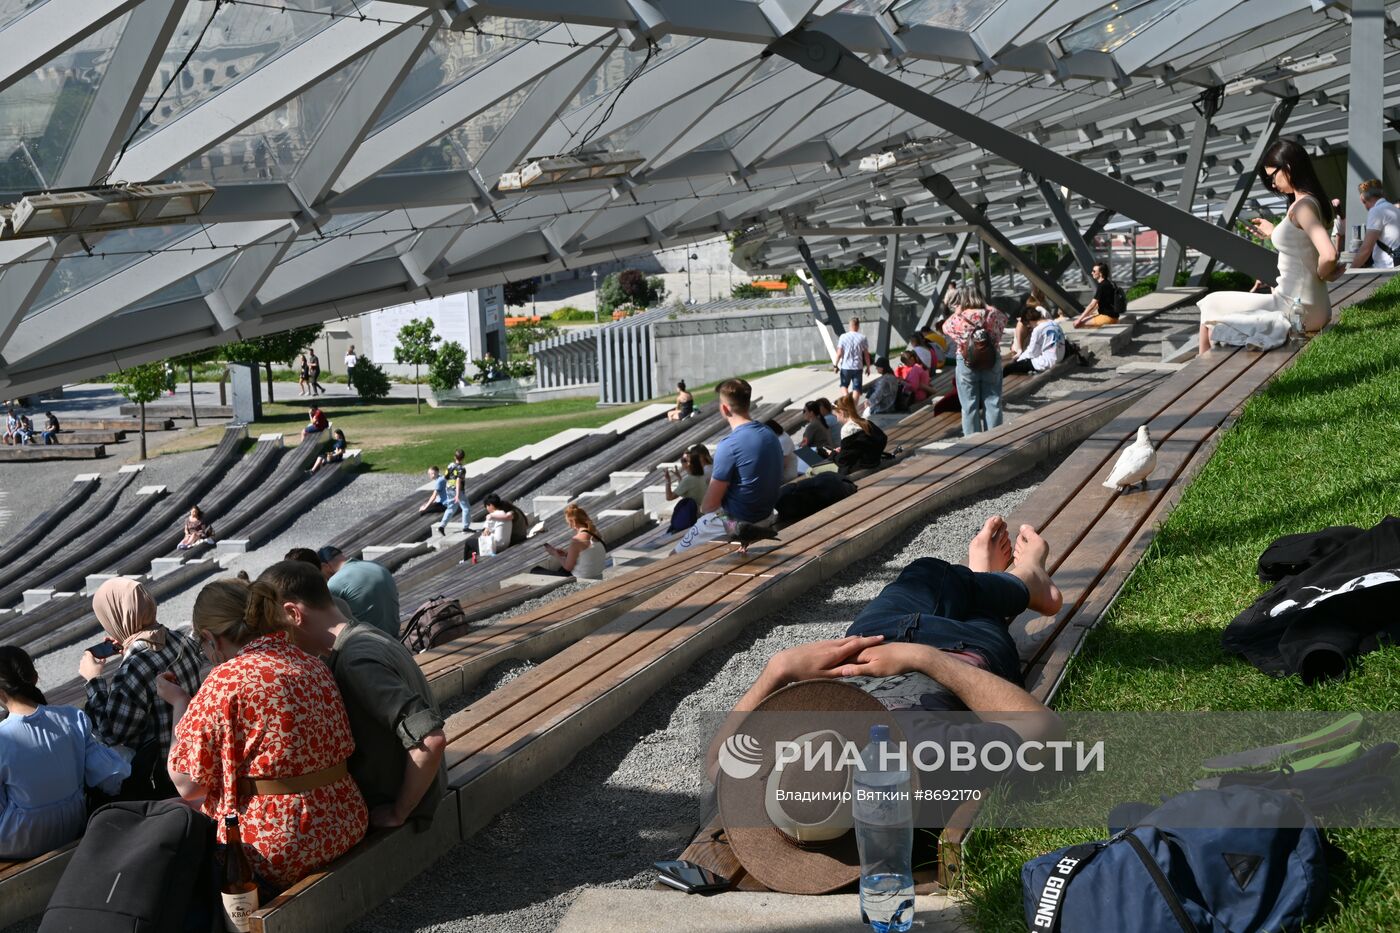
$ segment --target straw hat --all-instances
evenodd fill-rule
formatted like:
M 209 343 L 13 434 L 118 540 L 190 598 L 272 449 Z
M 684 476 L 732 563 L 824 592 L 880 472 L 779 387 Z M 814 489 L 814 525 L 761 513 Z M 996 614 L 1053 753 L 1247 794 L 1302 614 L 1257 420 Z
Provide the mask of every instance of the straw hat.
M 850 800 L 839 800 L 840 792 L 853 790 L 854 766 L 840 767 L 841 751 L 848 744 L 861 749 L 868 742 L 871 724 L 892 724 L 893 718 L 880 703 L 858 687 L 835 680 L 811 680 L 790 685 L 769 695 L 744 721 L 736 735 L 727 740 L 721 752 L 717 791 L 720 819 L 734 854 L 748 874 L 773 891 L 795 894 L 825 894 L 850 885 L 859 879 L 860 867 Z M 804 757 L 779 769 L 776 760 L 778 742 L 796 742 Z M 808 750 L 818 756 L 829 746 L 831 767 L 804 768 Z M 809 793 L 816 799 L 799 799 Z

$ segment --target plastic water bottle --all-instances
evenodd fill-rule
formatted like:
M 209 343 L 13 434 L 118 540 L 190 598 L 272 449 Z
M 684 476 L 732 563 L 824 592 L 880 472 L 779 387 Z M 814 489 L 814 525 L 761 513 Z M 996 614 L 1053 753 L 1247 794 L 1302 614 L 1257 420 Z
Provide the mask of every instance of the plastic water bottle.
M 871 727 L 870 742 L 862 751 L 863 770 L 855 776 L 853 809 L 861 865 L 860 898 L 863 922 L 870 924 L 877 933 L 902 933 L 911 929 L 914 915 L 914 884 L 912 874 L 913 816 L 910 774 L 892 758 L 888 770 L 882 760 L 881 748 L 890 742 L 888 725 L 876 725 Z
M 1292 336 L 1295 341 L 1300 340 L 1304 335 L 1304 307 L 1301 297 L 1293 297 L 1290 312 L 1290 320 Z

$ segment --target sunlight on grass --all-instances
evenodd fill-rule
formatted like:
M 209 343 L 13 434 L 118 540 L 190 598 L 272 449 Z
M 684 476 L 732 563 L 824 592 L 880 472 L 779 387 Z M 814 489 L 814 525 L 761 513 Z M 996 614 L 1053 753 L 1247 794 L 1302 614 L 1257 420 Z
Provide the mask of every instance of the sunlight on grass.
M 1189 486 L 1105 620 L 1071 664 L 1055 706 L 1068 710 L 1392 710 L 1400 708 L 1400 647 L 1367 654 L 1347 679 L 1308 687 L 1298 678 L 1272 679 L 1220 650 L 1222 629 L 1265 590 L 1256 579 L 1256 559 L 1277 536 L 1345 523 L 1366 527 L 1400 511 L 1400 377 L 1400 283 L 1392 282 L 1367 301 L 1346 311 L 1337 325 L 1313 342 L 1295 364 L 1251 400 L 1197 480 Z M 1104 826 L 1085 832 L 1041 830 L 977 830 L 970 841 L 966 867 L 973 920 L 981 931 L 1024 931 L 1019 868 L 1025 860 L 1052 849 L 1107 834 Z M 1334 933 L 1392 928 L 1400 909 L 1400 830 L 1346 830 L 1331 834 L 1349 858 L 1332 885 L 1332 909 L 1312 930 Z

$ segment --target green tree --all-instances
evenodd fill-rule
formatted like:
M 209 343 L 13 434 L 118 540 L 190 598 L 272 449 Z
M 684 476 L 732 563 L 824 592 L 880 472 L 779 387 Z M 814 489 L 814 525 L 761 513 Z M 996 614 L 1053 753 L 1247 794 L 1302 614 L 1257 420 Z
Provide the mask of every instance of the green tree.
M 437 357 L 438 351 L 434 345 L 442 339 L 434 331 L 434 325 L 431 318 L 415 319 L 400 328 L 394 353 L 395 361 L 401 365 L 410 364 L 414 366 L 414 378 L 416 413 L 421 413 L 421 390 L 418 382 L 420 365 L 432 366 Z
M 638 270 L 628 269 L 618 273 L 613 273 L 604 278 L 598 287 L 598 296 L 600 311 L 610 314 L 616 309 L 625 305 L 633 305 L 643 308 L 651 307 L 661 302 L 667 293 L 661 277 L 648 277 Z
M 446 392 L 456 388 L 463 378 L 467 359 L 465 349 L 456 341 L 448 341 L 438 348 L 436 358 L 430 367 L 429 385 L 436 390 Z
M 129 367 L 108 378 L 114 385 L 115 390 L 129 401 L 138 405 L 140 424 L 139 456 L 143 461 L 147 458 L 145 404 L 160 398 L 165 385 L 164 365 L 160 363 L 147 363 Z
M 264 366 L 266 372 L 267 392 L 267 402 L 274 402 L 272 370 L 273 363 L 288 365 L 320 336 L 322 329 L 321 325 L 317 324 L 228 344 L 223 348 L 222 357 L 225 361 L 248 363 Z
M 522 307 L 531 301 L 538 289 L 540 283 L 537 277 L 518 282 L 506 282 L 503 289 L 503 302 L 508 307 Z
M 170 361 L 173 367 L 183 367 L 186 371 L 192 426 L 197 428 L 199 425 L 195 400 L 193 370 L 195 366 L 216 361 L 221 355 L 222 349 L 216 347 L 184 354 L 174 358 Z
M 562 330 L 557 326 L 543 321 L 538 324 L 521 324 L 510 327 L 507 331 L 507 348 L 511 357 L 528 357 L 530 345 L 561 335 Z
M 751 299 L 764 297 L 770 293 L 766 290 L 754 285 L 750 283 L 741 283 L 734 285 L 731 289 L 731 294 L 734 299 Z
M 353 370 L 353 388 L 365 402 L 370 403 L 382 401 L 390 395 L 390 381 L 383 369 L 365 356 L 360 356 Z

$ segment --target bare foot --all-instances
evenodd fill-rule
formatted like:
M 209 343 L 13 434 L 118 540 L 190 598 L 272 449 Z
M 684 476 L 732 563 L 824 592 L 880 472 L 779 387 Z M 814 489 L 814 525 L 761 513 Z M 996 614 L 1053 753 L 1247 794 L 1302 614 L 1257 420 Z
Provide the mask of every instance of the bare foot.
M 1014 563 L 1011 572 L 1026 584 L 1030 593 L 1029 608 L 1045 616 L 1052 616 L 1058 613 L 1064 603 L 1062 593 L 1053 583 L 1046 566 L 1049 552 L 1048 544 L 1031 525 L 1023 524 L 1019 530 L 1014 549 Z
M 987 519 L 983 527 L 969 544 L 967 567 L 976 572 L 997 572 L 1005 570 L 1011 563 L 1012 549 L 1007 525 L 1001 516 L 995 515 Z

